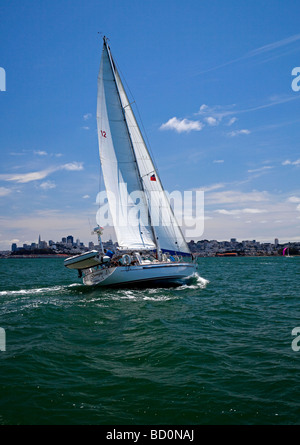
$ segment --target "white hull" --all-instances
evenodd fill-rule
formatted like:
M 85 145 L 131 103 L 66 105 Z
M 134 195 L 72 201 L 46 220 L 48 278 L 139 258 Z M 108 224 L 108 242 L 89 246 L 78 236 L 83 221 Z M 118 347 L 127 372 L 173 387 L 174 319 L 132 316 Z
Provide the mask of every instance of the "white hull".
M 157 263 L 155 264 L 145 264 L 130 266 L 122 266 L 100 269 L 89 269 L 84 272 L 83 283 L 86 285 L 93 286 L 97 285 L 102 286 L 113 286 L 157 283 L 179 283 L 191 276 L 196 270 L 197 266 L 193 263 Z

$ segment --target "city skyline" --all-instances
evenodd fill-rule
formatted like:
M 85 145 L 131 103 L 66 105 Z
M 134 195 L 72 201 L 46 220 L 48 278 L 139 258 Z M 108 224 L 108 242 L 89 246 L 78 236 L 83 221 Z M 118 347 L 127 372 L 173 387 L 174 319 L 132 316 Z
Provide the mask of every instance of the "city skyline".
M 216 240 L 191 240 L 188 244 L 192 255 L 199 257 L 208 257 L 217 256 L 221 257 L 228 256 L 284 256 L 286 248 L 288 256 L 300 256 L 300 242 L 289 243 L 280 243 L 279 239 L 275 238 L 273 243 L 261 243 L 255 240 L 238 240 L 234 237 L 229 240 L 220 241 Z M 0 256 L 5 258 L 22 256 L 20 257 L 51 256 L 71 256 L 80 254 L 92 250 L 96 250 L 101 251 L 104 247 L 117 253 L 118 245 L 111 240 L 102 243 L 102 246 L 91 241 L 85 246 L 78 238 L 75 242 L 73 236 L 61 237 L 61 241 L 57 241 L 49 240 L 49 245 L 39 237 L 38 243 L 25 244 L 21 247 L 14 242 L 11 247 L 11 251 L 0 251 Z
M 63 236 L 62 235 L 61 240 L 53 241 L 55 240 L 43 240 L 39 234 L 37 243 L 33 241 L 27 243 L 23 243 L 23 248 L 25 246 L 30 247 L 37 247 L 42 248 L 57 244 L 63 244 L 67 245 L 87 247 L 86 244 L 91 244 L 98 246 L 99 244 L 98 240 L 95 242 L 91 240 L 86 243 L 82 242 L 79 238 L 75 239 L 73 235 Z M 234 244 L 246 243 L 263 244 L 273 244 L 276 246 L 281 245 L 292 244 L 291 241 L 281 243 L 279 239 L 275 238 L 272 243 L 262 242 L 255 240 L 247 239 L 243 240 L 239 240 L 236 238 L 232 238 L 225 240 L 209 239 L 193 239 L 187 243 L 189 244 L 205 242 L 229 243 Z M 112 240 L 112 238 L 103 242 L 117 245 L 117 242 Z M 13 243 L 11 244 L 17 246 L 17 243 Z M 299 240 L 296 244 L 300 244 Z
M 228 239 L 234 237 L 270 242 L 276 237 L 284 241 L 300 240 L 299 123 L 300 91 L 295 88 L 295 67 L 299 66 L 300 38 L 298 21 L 300 6 L 291 0 L 266 2 L 255 0 L 247 2 L 213 0 L 209 3 L 190 0 L 183 5 L 177 0 L 105 4 L 101 1 L 76 0 L 72 3 L 46 0 L 37 4 L 13 0 L 1 6 L 5 21 L 1 26 L 2 47 L 0 54 L 0 65 L 5 71 L 5 90 L 0 91 L 1 135 L 0 200 L 0 250 L 10 249 L 12 243 L 28 243 L 40 230 L 56 240 L 61 232 L 68 232 L 87 243 L 92 227 L 96 226 L 97 194 L 104 184 L 99 178 L 100 165 L 98 150 L 96 119 L 97 78 L 102 46 L 101 32 L 108 36 L 112 51 L 140 112 L 148 141 L 166 191 L 203 190 L 205 199 L 203 239 Z M 114 238 L 113 228 L 105 228 L 103 239 Z

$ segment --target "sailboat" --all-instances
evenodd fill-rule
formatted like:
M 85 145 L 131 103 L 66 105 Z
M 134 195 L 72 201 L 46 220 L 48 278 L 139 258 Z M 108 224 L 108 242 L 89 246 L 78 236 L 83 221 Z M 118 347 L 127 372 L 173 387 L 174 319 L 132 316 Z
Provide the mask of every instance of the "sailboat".
M 294 257 L 290 256 L 289 251 L 289 247 L 287 247 L 283 249 L 283 256 L 286 258 L 292 258 Z M 287 254 L 286 252 L 287 250 Z
M 103 230 L 98 226 L 93 230 L 98 236 L 101 252 L 94 250 L 66 259 L 63 264 L 70 269 L 77 269 L 85 285 L 95 285 L 106 286 L 159 283 L 181 283 L 196 272 L 197 266 L 175 217 L 140 129 L 129 101 L 108 44 L 108 39 L 104 36 L 100 68 L 98 77 L 97 122 L 100 160 L 109 207 L 119 247 L 113 255 L 107 255 L 102 246 L 101 236 Z

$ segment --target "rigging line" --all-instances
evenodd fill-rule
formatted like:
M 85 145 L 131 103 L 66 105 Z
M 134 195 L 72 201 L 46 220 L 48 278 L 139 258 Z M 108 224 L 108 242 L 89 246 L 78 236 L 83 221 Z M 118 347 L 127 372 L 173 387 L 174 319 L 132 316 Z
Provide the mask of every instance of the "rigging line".
M 135 162 L 137 176 L 140 183 L 141 188 L 144 192 L 143 182 L 140 177 L 139 167 L 136 159 L 135 154 L 130 135 L 130 132 L 126 118 L 126 113 L 123 107 L 119 88 L 116 76 L 120 77 L 119 76 L 118 71 L 115 69 L 114 62 L 109 46 L 105 44 L 106 49 L 108 57 L 110 64 L 110 66 L 115 84 L 116 89 L 119 100 L 124 118 L 125 125 L 128 133 L 129 140 L 129 144 L 131 148 L 133 158 Z M 158 251 L 158 244 L 157 239 L 154 228 L 151 224 L 151 216 L 149 212 L 149 208 L 145 199 L 144 198 L 144 203 L 148 211 L 148 217 L 151 230 L 153 236 L 153 240 L 156 246 Z M 121 80 L 120 78 L 121 86 L 122 84 Z M 140 236 L 141 238 L 141 233 Z
M 151 162 L 156 171 L 157 177 L 157 181 L 159 181 L 161 187 L 163 192 L 164 197 L 166 201 L 169 205 L 171 216 L 170 220 L 174 238 L 176 239 L 175 243 L 178 247 L 178 238 L 175 232 L 175 224 L 176 226 L 179 237 L 183 239 L 183 243 L 187 248 L 187 244 L 185 240 L 181 229 L 177 222 L 174 212 L 169 203 L 165 192 L 160 179 L 157 166 L 155 164 L 154 157 L 141 117 L 137 104 L 136 103 L 136 107 L 142 127 L 144 132 L 150 149 L 151 155 L 150 154 L 145 141 L 144 142 L 145 148 L 148 153 Z M 123 108 L 125 114 L 124 118 L 127 123 L 128 129 L 129 131 L 129 126 L 131 122 L 133 123 L 132 127 L 136 128 L 137 134 L 138 132 L 143 140 L 143 136 L 139 128 L 134 115 L 133 110 L 131 110 L 133 122 L 126 113 L 124 106 Z M 131 91 L 129 86 L 126 81 L 125 77 L 116 62 L 118 75 L 121 75 L 126 85 L 128 90 L 134 100 L 134 97 Z M 145 159 L 141 159 L 144 165 L 146 165 Z M 126 107 L 130 105 L 127 97 L 128 103 Z M 134 135 L 130 131 L 132 138 Z M 125 97 L 127 96 L 124 90 Z M 160 209 L 162 207 L 159 205 Z
M 119 74 L 121 75 L 122 79 L 124 82 L 129 92 L 133 99 L 132 105 L 134 103 L 136 107 L 138 116 L 144 133 L 147 144 L 147 147 L 149 147 L 149 151 L 151 155 L 153 164 L 155 169 L 157 173 L 159 172 L 156 164 L 155 159 L 151 146 L 149 139 L 146 132 L 138 106 L 136 102 L 133 94 L 128 84 L 124 75 L 120 69 L 120 68 L 117 62 L 114 63 L 116 64 Z

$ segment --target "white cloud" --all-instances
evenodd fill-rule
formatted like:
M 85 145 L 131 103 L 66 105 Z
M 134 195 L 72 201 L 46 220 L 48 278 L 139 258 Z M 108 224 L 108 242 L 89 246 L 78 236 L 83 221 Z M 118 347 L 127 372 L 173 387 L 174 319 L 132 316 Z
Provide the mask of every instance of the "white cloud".
M 90 128 L 89 126 L 83 126 L 82 129 L 87 130 L 87 131 L 91 129 Z
M 213 163 L 218 163 L 216 164 L 224 163 L 224 160 L 214 160 Z
M 92 116 L 92 114 L 91 113 L 87 113 L 83 115 L 83 118 L 85 121 L 90 119 Z
M 210 116 L 208 117 L 207 117 L 204 119 L 207 123 L 208 125 L 213 126 L 217 126 L 219 122 L 218 123 L 217 119 L 211 116 Z
M 0 187 L 0 197 L 2 197 L 6 196 L 11 193 L 11 190 L 5 187 Z
M 237 119 L 238 118 L 234 117 L 230 119 L 227 125 L 230 126 L 234 124 L 237 120 Z
M 86 195 L 82 196 L 83 199 L 87 199 L 90 198 L 90 195 Z
M 289 197 L 287 201 L 289 202 L 296 203 L 300 203 L 300 197 L 292 196 L 290 197 Z
M 44 190 L 44 191 L 52 189 L 56 187 L 56 184 L 52 181 L 46 181 L 40 184 L 40 188 Z
M 228 136 L 233 137 L 240 135 L 249 135 L 251 133 L 250 130 L 246 129 L 241 129 L 243 130 L 236 130 L 228 133 Z
M 220 214 L 227 215 L 249 214 L 251 214 L 265 213 L 265 210 L 253 208 L 246 208 L 244 209 L 237 209 L 231 210 L 221 209 L 215 210 L 215 212 Z
M 219 189 L 224 187 L 224 184 L 222 183 L 215 183 L 217 184 L 213 184 L 209 186 L 200 187 L 194 190 L 199 190 L 201 191 L 208 192 Z
M 54 171 L 57 170 L 54 168 L 51 168 L 43 170 L 40 171 L 21 174 L 0 174 L 0 179 L 8 181 L 13 181 L 19 183 L 25 183 L 37 180 L 40 180 L 45 178 Z
M 26 183 L 30 182 L 44 179 L 51 174 L 55 172 L 60 170 L 77 171 L 83 170 L 83 162 L 74 162 L 55 167 L 50 167 L 46 169 L 39 171 L 20 174 L 0 174 L 0 180 L 11 181 L 19 183 Z
M 84 169 L 83 164 L 82 162 L 75 162 L 74 160 L 74 162 L 66 164 L 60 167 L 60 169 L 63 169 L 73 171 L 79 171 Z
M 226 190 L 228 191 L 224 191 L 211 193 L 206 197 L 207 203 L 212 204 L 231 204 L 251 202 L 265 202 L 269 200 L 269 196 L 267 192 L 263 191 L 263 192 L 256 191 L 248 192 L 243 192 L 231 190 Z
M 199 121 L 193 121 L 186 119 L 178 119 L 175 117 L 171 118 L 170 120 L 164 124 L 161 125 L 160 129 L 163 130 L 174 130 L 179 133 L 185 132 L 196 131 L 201 131 L 203 127 L 203 124 Z
M 260 172 L 268 170 L 274 168 L 271 166 L 265 166 L 260 168 L 248 170 L 248 173 Z
M 287 160 L 283 162 L 282 161 L 282 165 L 300 165 L 300 159 L 296 159 L 298 160 L 291 162 L 293 161 Z
M 208 106 L 206 104 L 202 104 L 200 107 L 199 112 L 202 112 L 208 109 Z
M 41 156 L 46 156 L 48 153 L 46 151 L 36 150 L 38 151 L 34 151 L 34 154 Z

